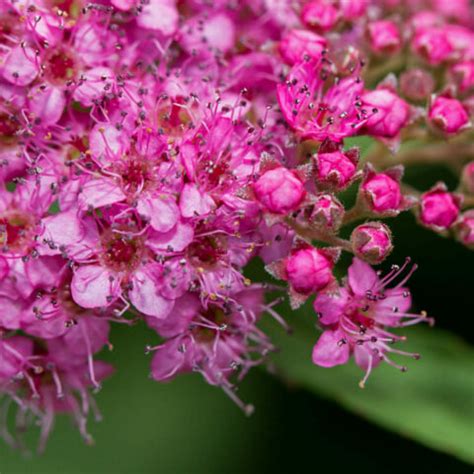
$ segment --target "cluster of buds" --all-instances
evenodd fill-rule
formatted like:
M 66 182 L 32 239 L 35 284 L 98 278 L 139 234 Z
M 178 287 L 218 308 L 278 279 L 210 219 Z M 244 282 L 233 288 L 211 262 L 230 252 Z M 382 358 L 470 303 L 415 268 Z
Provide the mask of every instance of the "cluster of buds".
M 252 367 L 262 364 L 274 347 L 258 323 L 263 316 L 288 326 L 275 308 L 282 298 L 270 299 L 275 292 L 286 293 L 294 309 L 311 297 L 322 333 L 313 350 L 313 363 L 325 367 L 346 363 L 352 355 L 365 373 L 361 387 L 380 361 L 407 370 L 391 360 L 392 353 L 418 357 L 392 347 L 406 339 L 387 330 L 433 320 L 424 313 L 410 314 L 411 296 L 405 285 L 415 266 L 394 266 L 384 278 L 371 267 L 383 262 L 394 248 L 387 218 L 412 210 L 422 225 L 444 236 L 453 235 L 470 249 L 474 243 L 474 169 L 471 122 L 474 105 L 474 37 L 469 0 L 437 1 L 312 0 L 306 1 L 102 0 L 94 4 L 81 0 L 0 0 L 0 400 L 1 420 L 9 420 L 8 410 L 18 409 L 17 420 L 34 420 L 41 427 L 40 448 L 44 447 L 56 413 L 70 413 L 87 443 L 93 441 L 86 427 L 90 414 L 100 417 L 92 396 L 114 369 L 97 357 L 103 348 L 113 349 L 109 337 L 110 324 L 147 324 L 157 342 L 145 347 L 151 358 L 151 378 L 166 382 L 183 372 L 199 372 L 209 384 L 218 386 L 249 415 L 254 408 L 238 399 L 236 385 Z M 414 190 L 402 181 L 404 165 L 444 161 L 461 172 L 458 190 L 451 191 L 441 182 L 429 190 Z M 262 259 L 272 276 L 286 284 L 252 282 L 243 271 L 253 259 Z M 359 149 L 348 144 L 348 138 L 364 135 L 373 138 L 375 151 L 362 158 Z M 346 278 L 339 282 L 333 271 L 342 251 L 355 256 Z M 22 446 L 18 431 L 5 421 L 0 433 L 8 444 Z M 347 190 L 356 194 L 355 205 L 345 208 Z

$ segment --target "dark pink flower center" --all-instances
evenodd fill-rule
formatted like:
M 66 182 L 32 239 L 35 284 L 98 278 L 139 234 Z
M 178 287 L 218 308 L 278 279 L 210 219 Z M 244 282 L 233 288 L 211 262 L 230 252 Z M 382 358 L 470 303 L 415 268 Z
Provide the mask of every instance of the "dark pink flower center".
M 10 211 L 0 217 L 0 245 L 10 251 L 26 253 L 28 251 L 33 241 L 34 223 L 32 217 L 18 211 Z
M 78 68 L 77 62 L 71 53 L 63 49 L 57 49 L 47 56 L 45 64 L 45 75 L 53 84 L 62 84 L 76 77 Z
M 102 238 L 102 245 L 103 251 L 102 260 L 104 265 L 115 271 L 125 271 L 130 272 L 136 269 L 140 263 L 141 258 L 143 254 L 143 241 L 139 238 L 126 236 L 118 233 L 111 232 L 106 234 Z

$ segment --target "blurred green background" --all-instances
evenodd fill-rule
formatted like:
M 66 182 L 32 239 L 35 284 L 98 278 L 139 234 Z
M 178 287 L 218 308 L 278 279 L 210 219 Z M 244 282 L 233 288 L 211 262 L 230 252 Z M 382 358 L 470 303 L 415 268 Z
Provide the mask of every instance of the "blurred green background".
M 401 473 L 459 474 L 472 472 L 472 467 L 465 462 L 474 459 L 474 438 L 472 434 L 474 403 L 472 352 L 465 343 L 474 344 L 474 254 L 451 240 L 444 239 L 418 227 L 411 215 L 407 214 L 392 222 L 397 246 L 389 263 L 400 262 L 409 254 L 420 266 L 411 281 L 416 307 L 436 316 L 437 326 L 430 330 L 436 339 L 424 341 L 424 332 L 413 331 L 413 349 L 419 341 L 424 357 L 419 361 L 407 360 L 410 370 L 405 375 L 391 368 L 381 370 L 373 375 L 364 392 L 356 387 L 361 373 L 355 368 L 331 371 L 308 366 L 311 345 L 317 335 L 311 324 L 304 323 L 289 342 L 277 326 L 272 331 L 283 349 L 276 359 L 277 371 L 281 361 L 283 369 L 278 377 L 256 369 L 241 385 L 240 396 L 256 406 L 255 414 L 247 419 L 219 389 L 206 385 L 197 374 L 182 376 L 170 384 L 160 385 L 148 379 L 149 356 L 143 354 L 145 344 L 156 342 L 152 333 L 142 326 L 132 328 L 114 327 L 112 341 L 116 349 L 106 356 L 119 368 L 97 396 L 105 420 L 100 423 L 91 422 L 89 428 L 97 443 L 93 447 L 85 446 L 68 419 L 59 419 L 44 455 L 27 458 L 0 445 L 0 473 L 90 474 L 101 473 L 263 473 L 312 471 L 338 473 Z M 434 182 L 441 173 L 451 180 L 442 169 L 430 174 L 414 169 L 408 177 L 412 184 L 425 188 Z M 300 313 L 287 318 L 298 326 L 305 315 Z M 310 336 L 304 344 L 298 340 L 303 331 Z M 435 446 L 446 453 L 432 449 L 424 445 Z M 399 436 L 383 426 L 404 434 Z M 453 340 L 445 331 L 458 336 Z

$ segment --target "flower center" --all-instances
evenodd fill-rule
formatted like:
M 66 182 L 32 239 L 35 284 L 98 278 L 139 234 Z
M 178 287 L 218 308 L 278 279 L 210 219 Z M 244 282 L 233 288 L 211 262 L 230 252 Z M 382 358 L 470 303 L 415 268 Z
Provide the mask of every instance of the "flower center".
M 0 217 L 0 245 L 6 250 L 18 253 L 27 253 L 29 250 L 33 242 L 34 232 L 34 223 L 31 216 L 24 214 L 19 211 L 10 211 Z
M 227 239 L 222 236 L 216 236 L 212 235 L 196 239 L 188 248 L 189 256 L 192 262 L 197 265 L 204 265 L 208 267 L 211 267 L 215 265 L 227 255 Z
M 0 138 L 3 142 L 7 141 L 11 141 L 19 130 L 20 128 L 20 124 L 16 118 L 12 115 L 4 112 L 0 112 Z
M 117 272 L 130 272 L 136 269 L 140 263 L 141 258 L 143 254 L 143 243 L 141 238 L 124 235 L 111 231 L 102 236 L 102 243 L 103 253 L 102 258 L 104 265 Z
M 122 178 L 124 190 L 128 193 L 133 194 L 150 188 L 154 182 L 153 175 L 151 168 L 150 163 L 142 159 L 131 159 L 120 166 L 119 172 Z
M 67 51 L 63 49 L 53 51 L 46 59 L 45 70 L 46 77 L 54 84 L 63 84 L 70 80 L 76 78 L 78 66 L 76 61 L 72 55 Z

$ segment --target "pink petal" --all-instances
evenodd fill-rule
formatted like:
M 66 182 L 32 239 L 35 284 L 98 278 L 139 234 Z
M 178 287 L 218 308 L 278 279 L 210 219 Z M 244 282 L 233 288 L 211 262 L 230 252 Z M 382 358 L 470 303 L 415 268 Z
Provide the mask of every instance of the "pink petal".
M 313 363 L 323 367 L 331 367 L 344 364 L 348 361 L 350 352 L 348 343 L 342 344 L 339 342 L 344 339 L 344 333 L 339 330 L 332 331 L 331 329 L 323 332 L 313 349 L 312 356 Z
M 92 179 L 84 184 L 81 194 L 79 195 L 79 199 L 84 208 L 92 207 L 97 208 L 119 202 L 125 199 L 125 195 L 117 184 L 111 179 L 99 178 L 101 179 Z
M 112 83 L 112 78 L 114 77 L 114 73 L 108 68 L 102 67 L 96 67 L 83 74 L 85 80 L 75 90 L 73 95 L 74 99 L 80 102 L 84 106 L 92 106 L 94 100 L 100 99 L 106 92 L 105 86 Z
M 90 149 L 94 157 L 101 158 L 107 157 L 108 158 L 124 154 L 130 149 L 130 142 L 128 134 L 124 133 L 111 125 L 98 125 L 94 127 L 89 136 L 90 145 Z
M 35 54 L 32 48 L 17 46 L 10 51 L 5 60 L 1 69 L 3 77 L 10 83 L 20 86 L 25 86 L 31 83 L 35 78 L 37 76 L 38 70 L 34 62 Z
M 141 271 L 137 271 L 132 279 L 133 287 L 128 293 L 131 302 L 138 310 L 147 315 L 162 319 L 166 318 L 173 308 L 174 304 L 174 300 L 169 300 L 160 296 L 157 290 L 156 284 L 148 273 Z
M 51 125 L 58 122 L 62 115 L 66 102 L 63 92 L 61 89 L 46 85 L 47 86 L 43 89 L 38 86 L 32 89 L 30 93 L 30 100 L 29 102 L 30 108 L 34 115 L 41 120 L 41 125 Z
M 85 308 L 90 308 L 101 307 L 109 305 L 111 301 L 117 297 L 120 291 L 120 281 L 110 272 L 98 265 L 85 265 L 78 268 L 73 275 L 71 286 L 71 293 L 74 300 L 77 304 Z
M 367 290 L 372 290 L 378 281 L 377 275 L 370 265 L 357 258 L 354 258 L 352 263 L 348 270 L 348 281 L 350 286 L 354 293 L 361 296 L 365 294 Z
M 177 29 L 179 17 L 174 0 L 150 0 L 143 8 L 142 12 L 137 17 L 137 24 L 143 28 L 160 31 L 163 34 L 167 36 L 174 34 Z
M 66 246 L 77 243 L 83 239 L 84 235 L 84 228 L 75 211 L 70 211 L 56 214 L 45 218 L 42 222 L 44 228 L 44 232 L 42 238 L 52 241 L 58 246 L 62 245 Z
M 142 198 L 138 200 L 137 207 L 138 212 L 149 220 L 152 227 L 159 232 L 169 232 L 176 224 L 179 217 L 179 209 L 175 202 L 171 198 L 165 197 L 167 198 Z
M 186 218 L 204 215 L 208 214 L 214 205 L 214 202 L 210 196 L 206 194 L 204 196 L 199 190 L 196 185 L 190 183 L 186 183 L 183 188 L 180 199 L 180 208 L 182 216 Z
M 329 325 L 338 323 L 341 316 L 342 316 L 347 299 L 347 293 L 344 289 L 340 289 L 340 294 L 319 293 L 315 300 L 313 305 L 316 312 L 320 314 L 319 319 L 322 324 Z
M 165 233 L 152 233 L 147 241 L 149 247 L 157 252 L 171 248 L 175 251 L 179 252 L 183 250 L 193 241 L 194 235 L 194 231 L 191 225 L 178 222 L 173 229 Z

